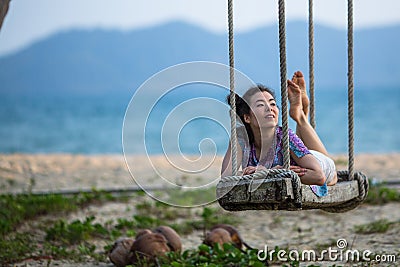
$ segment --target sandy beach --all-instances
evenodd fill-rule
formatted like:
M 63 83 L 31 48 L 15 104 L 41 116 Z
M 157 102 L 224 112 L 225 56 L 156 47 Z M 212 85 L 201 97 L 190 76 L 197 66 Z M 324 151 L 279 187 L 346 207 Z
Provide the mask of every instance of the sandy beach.
M 197 160 L 193 159 L 187 163 L 183 162 L 181 158 L 174 158 L 167 160 L 161 156 L 153 156 L 149 159 L 145 156 L 134 156 L 128 157 L 129 169 L 122 155 L 86 155 L 52 154 L 35 155 L 25 154 L 1 154 L 0 159 L 0 193 L 14 193 L 30 191 L 35 192 L 93 188 L 100 189 L 120 188 L 137 186 L 130 175 L 129 170 L 140 180 L 142 187 L 158 186 L 160 176 L 169 177 L 171 182 L 197 185 L 212 182 L 218 177 L 221 161 L 220 157 Z M 400 203 L 396 202 L 383 205 L 368 205 L 364 204 L 352 211 L 346 213 L 334 214 L 318 210 L 300 211 L 248 211 L 236 212 L 235 215 L 243 219 L 241 225 L 236 225 L 245 241 L 255 248 L 262 248 L 266 245 L 271 248 L 276 246 L 300 249 L 334 246 L 338 239 L 346 239 L 349 247 L 359 250 L 370 250 L 375 254 L 383 253 L 396 255 L 399 262 L 400 248 Z M 393 154 L 361 154 L 356 156 L 355 169 L 364 173 L 375 182 L 400 180 L 400 154 Z M 127 207 L 132 205 L 138 200 L 133 199 L 126 203 L 109 203 L 99 207 L 90 206 L 78 212 L 69 215 L 69 220 L 79 218 L 83 219 L 90 214 L 103 221 L 114 218 L 132 216 L 134 209 L 127 215 Z M 394 227 L 385 233 L 363 234 L 355 234 L 355 226 L 370 223 L 381 219 L 385 219 L 391 222 L 396 222 Z M 202 233 L 196 232 L 182 237 L 184 249 L 188 249 L 196 247 L 201 243 Z M 338 170 L 346 169 L 345 165 L 347 161 L 345 156 L 338 155 L 334 157 Z M 189 169 L 194 166 L 205 169 L 205 172 L 184 175 L 181 169 Z M 32 263 L 26 266 L 41 266 L 40 263 Z M 100 266 L 112 266 L 109 262 Z M 153 201 L 149 196 L 146 201 Z M 73 266 L 66 263 L 62 266 Z M 195 181 L 190 181 L 193 175 Z M 218 208 L 215 202 L 212 206 Z M 208 166 L 209 161 L 213 163 Z
M 160 176 L 173 183 L 186 183 L 192 185 L 203 185 L 216 180 L 219 176 L 222 157 L 204 157 L 200 159 L 176 157 L 165 158 L 164 156 L 129 156 L 126 163 L 123 155 L 85 155 L 63 154 L 0 154 L 0 193 L 23 192 L 28 190 L 37 191 L 54 191 L 66 189 L 88 189 L 95 188 L 99 189 L 120 188 L 136 186 L 135 180 L 139 182 L 141 186 L 157 186 L 160 182 Z M 355 170 L 365 173 L 369 178 L 378 181 L 396 180 L 400 178 L 400 153 L 391 154 L 364 154 L 356 155 L 355 164 Z M 339 170 L 347 169 L 347 159 L 345 155 L 338 155 L 333 157 Z M 193 175 L 194 179 L 190 179 Z

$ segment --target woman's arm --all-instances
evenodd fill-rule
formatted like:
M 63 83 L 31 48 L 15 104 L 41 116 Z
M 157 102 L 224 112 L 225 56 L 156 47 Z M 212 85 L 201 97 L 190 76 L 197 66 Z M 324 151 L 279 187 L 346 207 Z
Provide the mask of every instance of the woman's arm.
M 221 173 L 221 177 L 230 176 L 232 175 L 232 158 L 231 145 L 231 141 L 228 146 L 228 148 L 223 160 L 222 164 Z M 239 169 L 241 165 L 242 161 L 242 149 L 238 142 L 237 145 L 237 168 Z
M 325 182 L 326 178 L 324 174 L 320 165 L 315 157 L 311 154 L 304 155 L 304 156 L 300 158 L 298 157 L 291 151 L 291 155 L 295 161 L 295 162 L 303 169 L 298 172 L 294 169 L 293 170 L 299 174 L 301 181 L 303 184 L 312 185 L 323 185 Z

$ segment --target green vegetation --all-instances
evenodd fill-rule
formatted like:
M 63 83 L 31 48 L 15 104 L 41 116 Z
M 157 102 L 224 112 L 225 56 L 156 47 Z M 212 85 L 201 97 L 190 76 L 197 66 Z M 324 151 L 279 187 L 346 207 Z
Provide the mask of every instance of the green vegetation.
M 165 192 L 168 196 L 168 202 L 177 205 L 185 207 L 190 206 L 197 206 L 202 205 L 205 203 L 210 203 L 215 201 L 215 188 L 211 187 L 203 189 L 198 188 L 195 190 L 177 190 L 175 189 L 169 190 Z
M 240 224 L 240 218 L 215 206 L 198 207 L 193 209 L 175 207 L 154 201 L 148 201 L 142 192 L 137 193 L 133 196 L 138 200 L 137 205 L 127 206 L 127 213 L 132 213 L 131 217 L 117 218 L 101 223 L 93 216 L 88 216 L 82 219 L 66 220 L 68 214 L 81 209 L 89 205 L 99 205 L 109 202 L 126 202 L 130 196 L 124 195 L 116 197 L 110 194 L 99 191 L 94 191 L 90 193 L 83 193 L 71 196 L 51 195 L 0 195 L 0 265 L 5 265 L 17 262 L 29 258 L 39 258 L 53 260 L 65 260 L 78 262 L 91 261 L 107 262 L 107 252 L 111 247 L 116 239 L 122 236 L 134 237 L 139 230 L 147 228 L 151 229 L 161 225 L 169 225 L 181 235 L 189 234 L 193 231 L 198 230 L 203 231 L 218 223 L 224 223 L 234 225 Z M 185 251 L 181 254 L 169 253 L 166 257 L 158 259 L 160 266 L 265 266 L 265 262 L 257 261 L 257 251 L 249 251 L 243 252 L 230 245 L 226 245 L 222 248 L 218 247 L 210 248 L 201 244 L 197 249 Z M 400 197 L 397 191 L 381 186 L 372 186 L 366 202 L 372 204 L 379 204 L 391 201 L 399 201 Z M 355 232 L 359 234 L 382 233 L 387 231 L 400 223 L 380 220 L 369 224 L 355 226 Z M 198 195 L 180 191 L 172 192 L 169 196 L 171 201 L 180 201 L 186 205 L 198 202 L 206 197 L 206 191 Z M 278 216 L 274 221 L 278 226 L 281 222 L 282 218 Z M 286 266 L 299 266 L 296 262 L 286 263 Z
M 223 267 L 227 266 L 231 267 L 252 266 L 257 267 L 268 266 L 273 262 L 273 266 L 279 266 L 276 264 L 281 264 L 281 266 L 299 266 L 299 262 L 295 261 L 291 261 L 279 262 L 277 259 L 277 251 L 272 254 L 272 262 L 267 260 L 267 259 L 262 261 L 258 259 L 258 249 L 244 251 L 240 250 L 231 244 L 223 244 L 222 248 L 218 243 L 212 248 L 206 245 L 202 244 L 195 249 L 191 250 L 187 250 L 182 253 L 167 253 L 165 257 L 159 257 L 157 260 L 157 264 L 146 262 L 141 262 L 135 265 L 129 265 L 137 267 L 141 266 L 184 267 L 198 266 L 211 267 Z M 274 247 L 275 251 L 282 250 L 278 247 Z M 284 249 L 288 254 L 288 249 Z M 270 258 L 269 254 L 266 258 Z
M 267 260 L 261 261 L 257 258 L 258 250 L 250 250 L 244 251 L 240 250 L 231 244 L 224 244 L 222 247 L 218 244 L 211 248 L 212 247 L 202 244 L 195 249 L 185 251 L 181 253 L 177 253 L 173 252 L 167 253 L 165 257 L 159 257 L 155 263 L 144 261 L 134 265 L 128 265 L 136 267 L 142 266 L 183 267 L 199 266 L 210 267 L 223 267 L 228 266 L 233 267 L 250 266 L 257 267 L 268 266 L 269 262 Z M 273 259 L 274 266 L 279 263 L 283 266 L 299 266 L 299 262 L 279 262 L 276 259 L 278 254 L 274 253 L 272 257 Z M 280 250 L 280 247 L 275 247 L 275 250 Z
M 46 232 L 46 240 L 43 242 L 39 242 L 32 237 L 37 233 L 31 229 L 27 232 L 17 233 L 16 229 L 22 224 L 45 215 L 61 216 L 66 215 L 70 212 L 75 211 L 89 205 L 100 204 L 110 201 L 126 201 L 126 196 L 122 196 L 117 198 L 105 192 L 93 190 L 91 193 L 82 193 L 72 196 L 65 196 L 52 194 L 46 195 L 34 195 L 30 194 L 18 195 L 0 195 L 0 263 L 5 264 L 14 262 L 28 258 L 46 257 L 57 259 L 71 259 L 77 261 L 84 260 L 86 255 L 94 259 L 105 258 L 105 255 L 100 255 L 94 252 L 96 247 L 83 241 L 87 238 L 97 237 L 97 235 L 107 233 L 101 225 L 93 223 L 94 217 L 87 218 L 83 223 L 79 221 L 75 221 L 69 224 L 63 220 L 58 220 L 54 222 L 50 219 L 45 220 L 34 230 Z M 70 249 L 67 246 L 77 244 L 77 246 Z
M 109 201 L 118 200 L 110 194 L 100 191 L 94 191 L 90 193 L 81 193 L 75 196 L 65 197 L 66 196 L 52 194 L 48 195 L 33 195 L 29 194 L 23 195 L 0 195 L 0 237 L 3 236 L 13 230 L 24 221 L 32 219 L 41 215 L 66 213 L 77 210 L 91 204 L 100 204 Z M 119 197 L 120 202 L 127 197 Z
M 214 248 L 211 248 L 206 245 L 201 245 L 195 250 L 189 250 L 185 251 L 181 254 L 175 253 L 170 253 L 164 258 L 160 258 L 160 265 L 165 267 L 170 266 L 176 267 L 193 266 L 249 266 L 260 267 L 265 266 L 265 263 L 258 260 L 257 255 L 258 250 L 250 250 L 245 253 L 230 244 L 224 244 L 223 249 L 218 245 L 214 246 Z
M 238 222 L 237 218 L 228 213 L 224 213 L 221 209 L 207 207 L 192 209 L 177 208 L 158 202 L 143 201 L 136 205 L 134 215 L 130 218 L 120 218 L 102 223 L 97 222 L 95 216 L 89 216 L 82 220 L 74 220 L 70 222 L 64 219 L 68 213 L 92 204 L 100 204 L 111 201 L 126 201 L 127 196 L 116 197 L 104 192 L 94 191 L 90 193 L 84 193 L 67 197 L 59 195 L 0 195 L 0 264 L 7 264 L 20 261 L 27 258 L 37 258 L 62 259 L 79 262 L 90 259 L 100 261 L 107 261 L 107 252 L 118 237 L 125 236 L 135 236 L 138 231 L 145 228 L 151 229 L 161 225 L 170 225 L 180 234 L 188 234 L 195 230 L 202 230 L 208 228 L 217 223 L 228 223 L 233 224 Z M 15 231 L 23 224 L 29 224 L 34 219 L 39 219 L 40 223 L 35 224 L 31 229 L 21 233 Z M 106 242 L 105 247 L 96 247 L 95 240 Z M 43 238 L 34 237 L 44 234 Z M 41 215 L 52 215 L 45 218 Z M 49 217 L 59 217 L 53 220 Z M 142 197 L 140 192 L 137 197 Z
M 20 259 L 27 258 L 32 256 L 32 250 L 38 249 L 31 236 L 24 233 L 14 233 L 10 235 L 1 239 L 0 242 L 0 263 L 2 266 L 7 263 Z
M 380 233 L 384 233 L 388 230 L 389 230 L 392 225 L 396 224 L 396 222 L 391 222 L 385 219 L 381 219 L 367 224 L 364 224 L 355 226 L 355 232 L 359 234 L 365 234 Z M 398 221 L 397 224 L 400 223 Z
M 370 186 L 369 191 L 367 197 L 364 203 L 380 205 L 390 202 L 400 202 L 400 192 L 397 190 L 392 188 L 388 188 L 385 184 L 372 185 L 371 181 L 369 182 Z
M 54 226 L 46 230 L 46 241 L 57 241 L 64 245 L 70 245 L 79 244 L 84 241 L 92 238 L 99 237 L 106 237 L 109 235 L 109 231 L 105 227 L 98 223 L 94 223 L 95 217 L 91 216 L 92 217 L 87 217 L 85 221 L 83 222 L 76 220 L 69 224 L 64 220 L 57 220 Z

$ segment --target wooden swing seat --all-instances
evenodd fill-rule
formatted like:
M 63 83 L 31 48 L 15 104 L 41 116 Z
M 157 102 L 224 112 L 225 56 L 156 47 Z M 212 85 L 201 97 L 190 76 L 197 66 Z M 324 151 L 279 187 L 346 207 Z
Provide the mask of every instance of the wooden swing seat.
M 228 177 L 221 179 L 217 186 L 217 197 L 220 205 L 225 209 L 230 211 L 251 210 L 292 210 L 321 209 L 331 212 L 344 212 L 355 208 L 365 199 L 368 188 L 368 179 L 361 173 L 356 173 L 353 180 L 349 180 L 347 171 L 338 172 L 338 183 L 333 186 L 329 186 L 327 196 L 317 197 L 308 185 L 301 184 L 300 179 L 294 172 L 288 171 L 270 172 L 261 172 L 255 175 L 242 176 L 241 180 L 236 176 Z

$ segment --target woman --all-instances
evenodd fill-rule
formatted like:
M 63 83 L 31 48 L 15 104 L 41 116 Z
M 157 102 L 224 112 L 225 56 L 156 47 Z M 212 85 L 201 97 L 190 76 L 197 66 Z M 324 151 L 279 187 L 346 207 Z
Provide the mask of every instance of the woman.
M 237 162 L 242 162 L 242 174 L 244 175 L 271 168 L 282 168 L 283 162 L 282 141 L 282 129 L 278 126 L 279 110 L 275 100 L 275 96 L 272 90 L 261 85 L 251 88 L 243 95 L 243 99 L 236 95 L 236 111 L 244 126 L 237 129 L 238 140 L 237 147 Z M 303 184 L 323 186 L 326 190 L 326 185 L 334 185 L 337 181 L 337 177 L 334 163 L 328 156 L 326 149 L 315 131 L 308 122 L 308 108 L 309 102 L 306 91 L 304 76 L 300 71 L 296 71 L 292 79 L 287 81 L 288 91 L 288 96 L 290 104 L 289 114 L 297 123 L 296 131 L 297 135 L 289 129 L 289 137 L 291 164 L 290 169 L 298 174 Z M 231 148 L 230 143 L 223 161 L 221 175 L 226 176 L 232 175 Z M 319 188 L 315 187 L 313 189 L 316 194 Z

